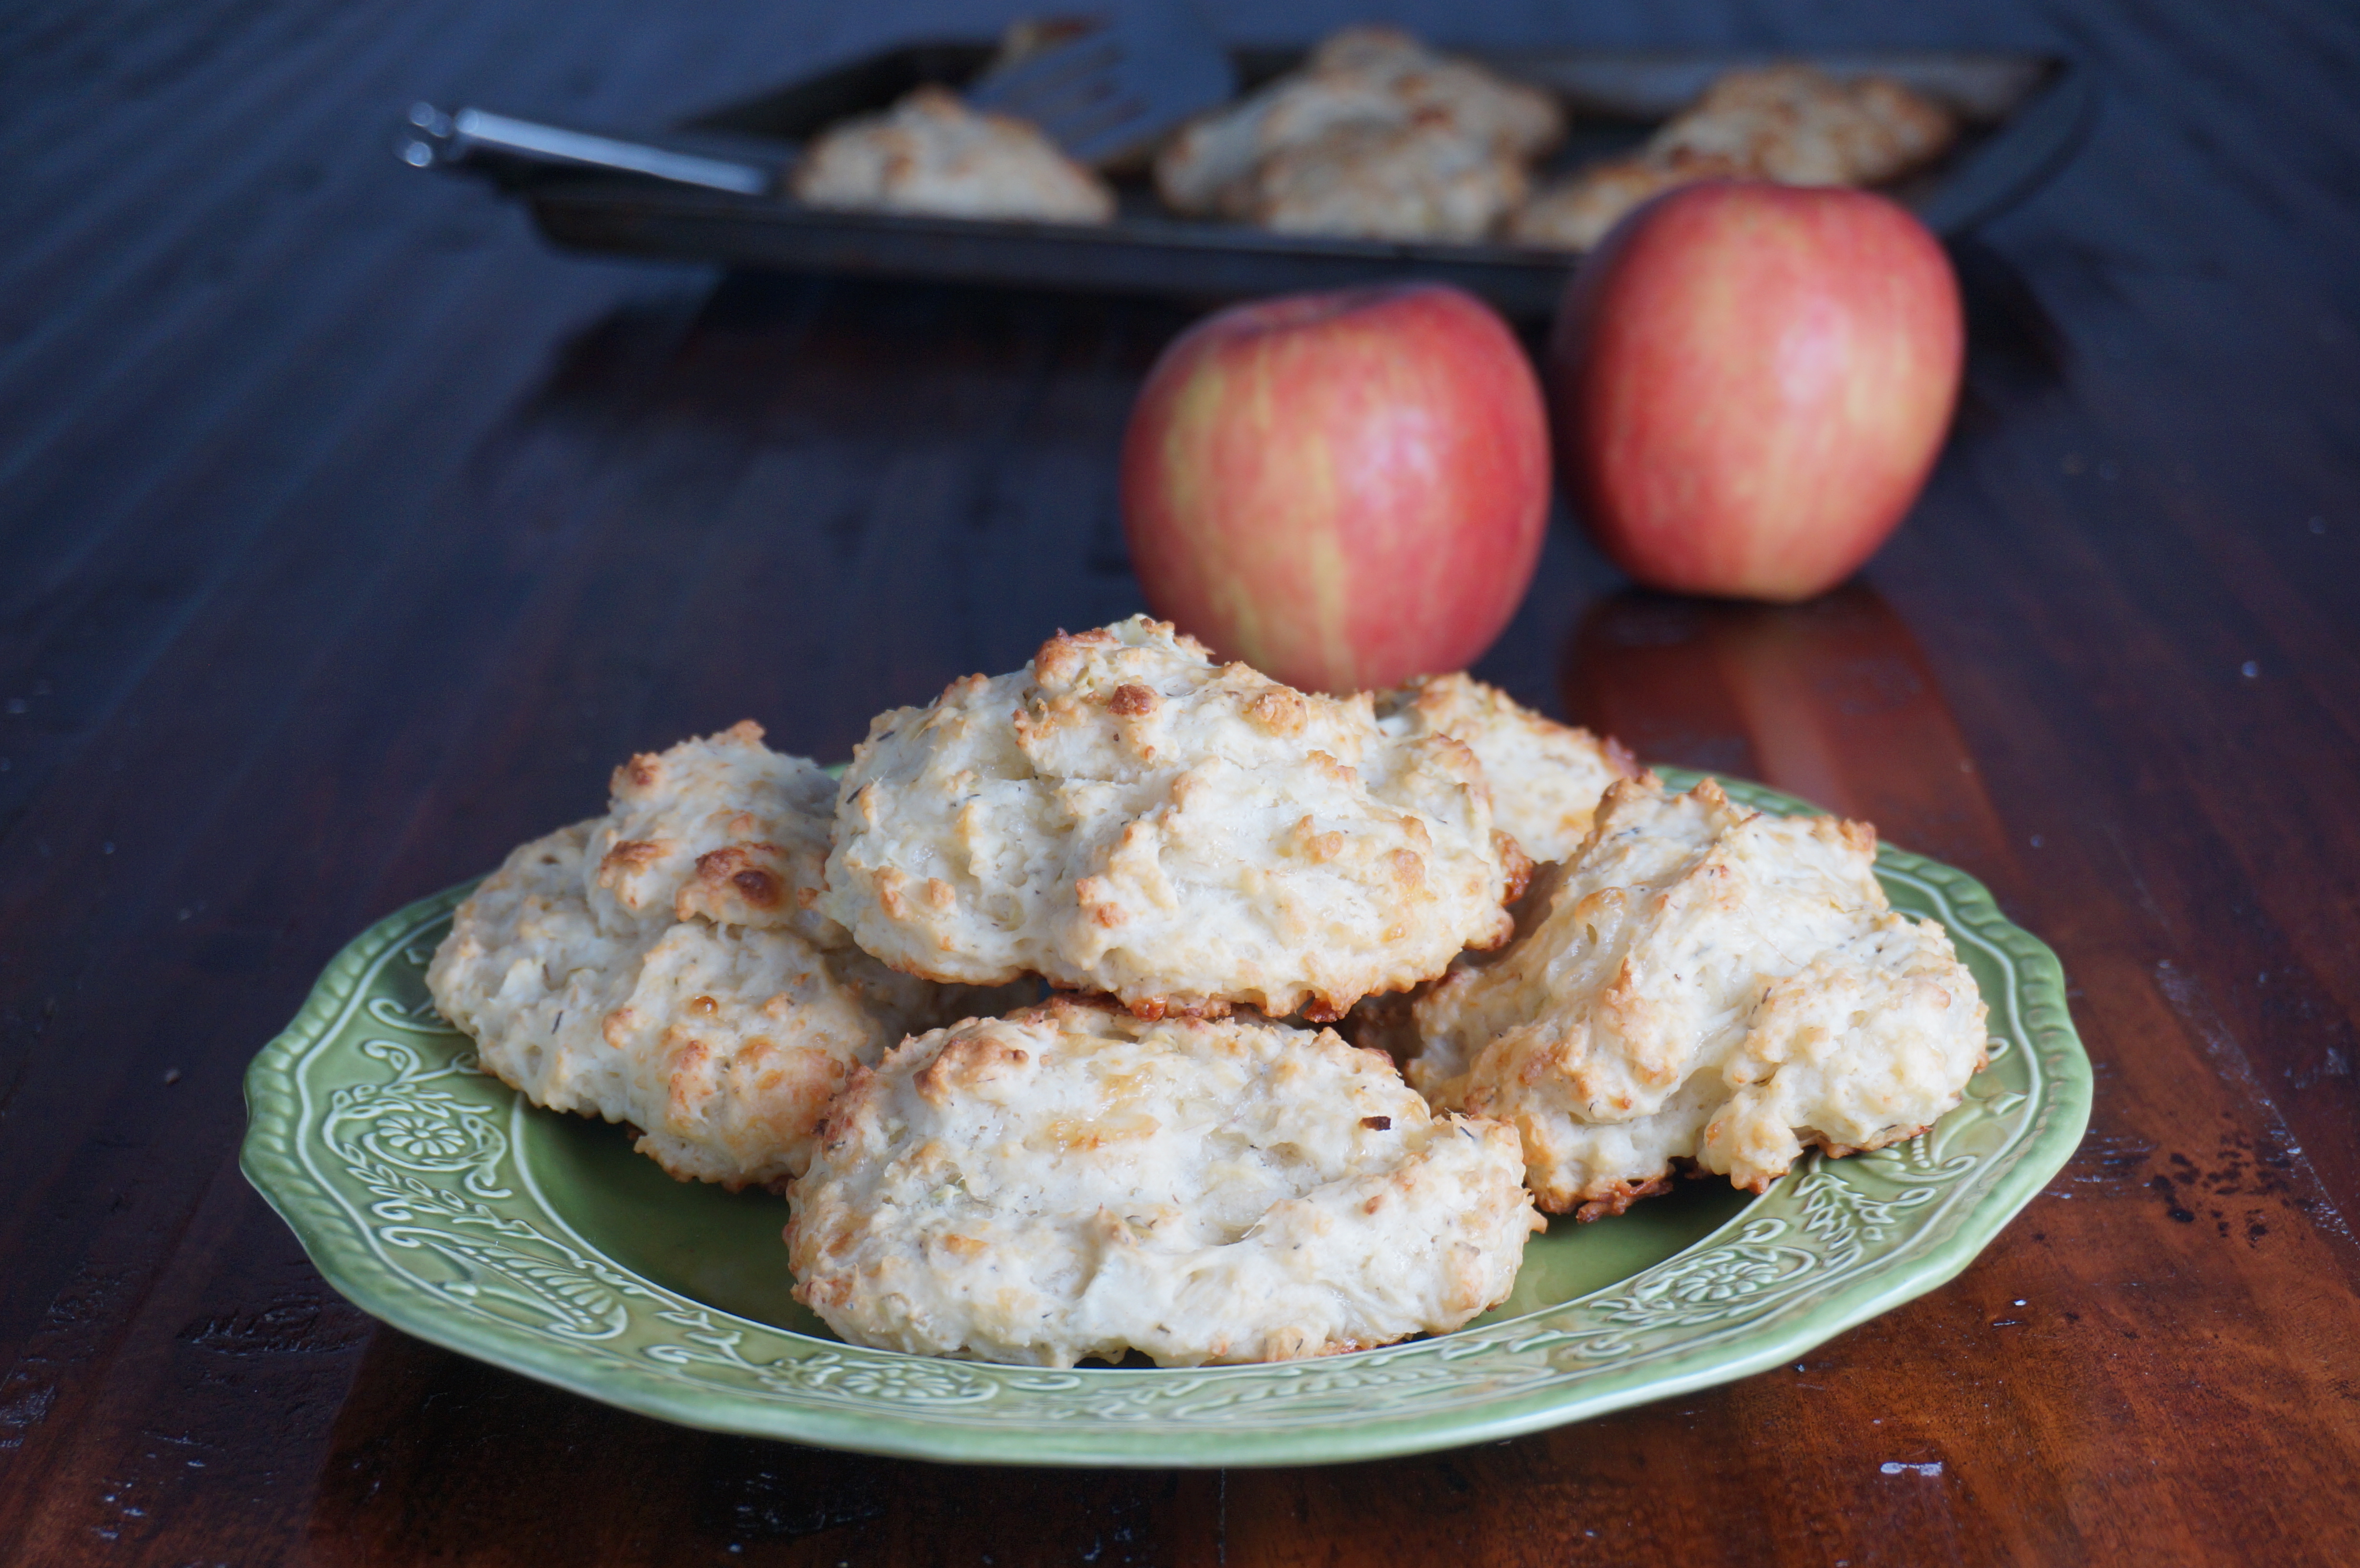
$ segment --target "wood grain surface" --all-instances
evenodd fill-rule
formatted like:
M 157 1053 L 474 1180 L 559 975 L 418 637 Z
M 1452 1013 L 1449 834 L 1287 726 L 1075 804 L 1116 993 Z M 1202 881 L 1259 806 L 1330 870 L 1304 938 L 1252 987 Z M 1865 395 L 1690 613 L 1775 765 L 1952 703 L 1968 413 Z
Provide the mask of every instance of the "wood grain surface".
M 1754 4 L 1406 6 L 1393 15 L 1465 42 L 2025 45 L 2077 52 L 2105 95 L 2093 139 L 2051 187 L 1956 252 L 1973 314 L 1969 396 L 1950 450 L 1908 527 L 1855 583 L 1819 604 L 1779 611 L 1653 598 L 1628 588 L 1559 517 L 1531 600 L 1481 672 L 1659 758 L 1743 772 L 1875 821 L 1892 841 L 1959 863 L 2061 953 L 2099 1081 L 2094 1123 L 2074 1162 L 1961 1279 L 1773 1374 L 1502 1445 L 1357 1467 L 1163 1474 L 973 1470 L 881 1462 L 677 1430 L 568 1397 L 382 1330 L 331 1293 L 235 1170 L 242 1070 L 351 933 L 595 804 L 617 758 L 751 714 L 786 748 L 841 757 L 875 711 L 1140 605 L 1116 522 L 1113 455 L 1135 385 L 1187 313 L 1156 301 L 713 274 L 555 255 L 491 191 L 396 165 L 391 122 L 414 96 L 648 125 L 910 34 L 992 31 L 1007 9 L 591 0 L 27 0 L 0 20 L 0 1562 L 158 1563 L 2353 1563 L 2360 1554 L 2360 17 L 2325 0 Z M 1208 5 L 1231 35 L 1306 38 L 1358 12 Z

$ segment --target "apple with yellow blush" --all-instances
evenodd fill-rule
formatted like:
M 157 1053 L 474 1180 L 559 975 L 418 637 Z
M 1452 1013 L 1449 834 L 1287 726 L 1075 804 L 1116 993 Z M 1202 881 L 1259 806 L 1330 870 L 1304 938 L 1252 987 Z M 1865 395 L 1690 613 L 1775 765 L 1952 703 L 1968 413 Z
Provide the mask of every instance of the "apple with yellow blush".
M 1214 648 L 1296 687 L 1345 693 L 1470 665 L 1503 630 L 1533 579 L 1551 490 L 1548 426 L 1536 375 L 1514 335 L 1490 308 L 1453 287 L 1412 284 L 1275 298 L 1225 310 L 1194 325 L 1167 347 L 1144 382 L 1126 433 L 1120 469 L 1121 509 L 1133 563 L 1152 609 Z
M 1878 549 L 1907 515 L 1937 460 L 1957 401 L 1965 337 L 1956 278 L 1937 239 L 1904 207 L 1866 191 L 1721 180 L 1676 190 L 1628 216 L 1582 264 L 1570 283 L 1551 342 L 1549 373 L 1557 458 L 1586 527 L 1606 554 L 1642 583 L 1677 592 L 1789 603 L 1841 583 Z

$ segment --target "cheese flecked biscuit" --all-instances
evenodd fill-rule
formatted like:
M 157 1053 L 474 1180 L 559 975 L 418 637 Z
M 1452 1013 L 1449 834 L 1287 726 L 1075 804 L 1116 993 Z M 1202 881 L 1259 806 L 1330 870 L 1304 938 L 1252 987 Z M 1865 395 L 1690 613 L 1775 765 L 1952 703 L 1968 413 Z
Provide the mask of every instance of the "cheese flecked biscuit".
M 836 782 L 811 760 L 773 752 L 763 745 L 760 726 L 748 720 L 713 735 L 683 742 L 664 752 L 637 755 L 612 774 L 609 814 L 594 823 L 585 869 L 585 895 L 601 922 L 616 930 L 665 914 L 683 920 L 698 914 L 730 924 L 791 928 L 826 947 L 849 943 L 842 929 L 814 911 L 825 859 Z
M 1240 191 L 1244 216 L 1273 232 L 1392 239 L 1472 242 L 1484 237 L 1502 216 L 1524 201 L 1530 181 L 1521 159 L 1437 126 L 1414 122 L 1404 125 L 1350 125 L 1276 152 L 1262 162 Z
M 1408 1073 L 1437 1105 L 1513 1121 L 1523 1136 L 1530 1181 L 1544 1209 L 1597 1217 L 1665 1187 L 1677 1160 L 1760 1192 L 1810 1144 L 1840 1155 L 1912 1137 L 1956 1105 L 1986 1054 L 1985 1007 L 1940 925 L 1891 911 L 1874 874 L 1874 829 L 1829 817 L 1773 818 L 1733 804 L 1711 780 L 1673 796 L 1651 774 L 1610 789 L 1589 843 L 1565 866 L 1542 919 L 1493 963 L 1455 970 L 1413 1008 L 1421 1049 Z
M 1947 107 L 1896 81 L 1884 77 L 1834 78 L 1808 65 L 1789 63 L 1727 72 L 1715 81 L 1699 101 L 1663 125 L 1635 156 L 1592 163 L 1535 194 L 1507 223 L 1509 238 L 1531 245 L 1588 250 L 1597 245 L 1626 213 L 1661 192 L 1710 179 L 1763 179 L 1793 185 L 1871 185 L 1891 180 L 1942 156 L 1958 137 L 1958 120 Z
M 887 112 L 847 119 L 818 136 L 795 169 L 789 183 L 797 198 L 814 206 L 966 217 L 1090 224 L 1108 223 L 1116 212 L 1116 197 L 1103 179 L 1066 156 L 1035 124 L 1013 116 L 974 110 L 945 88 L 928 85 L 912 92 Z
M 860 946 L 896 969 L 942 981 L 998 985 L 1031 972 L 1063 988 L 1111 993 L 1146 1017 L 1172 1010 L 1218 1013 L 1236 1004 L 1333 1019 L 1363 995 L 1404 989 L 1441 972 L 1463 948 L 1498 946 L 1513 930 L 1502 906 L 1521 890 L 1528 864 L 1512 840 L 1494 832 L 1479 763 L 1448 736 L 1391 736 L 1377 724 L 1369 695 L 1335 699 L 1295 691 L 1241 664 L 1218 665 L 1200 645 L 1144 616 L 1045 643 L 1024 670 L 955 681 L 933 705 L 880 715 L 845 777 L 820 910 L 850 929 Z
M 1398 237 L 1464 237 L 1482 232 L 1499 209 L 1522 196 L 1524 164 L 1561 139 L 1564 113 L 1547 92 L 1502 78 L 1478 65 L 1435 52 L 1396 28 L 1360 26 L 1342 29 L 1324 42 L 1300 69 L 1185 125 L 1158 155 L 1154 168 L 1158 194 L 1175 212 L 1265 223 L 1281 213 L 1297 232 L 1381 233 Z M 1380 185 L 1387 179 L 1406 180 L 1412 189 L 1401 201 L 1388 201 Z M 1265 180 L 1264 165 L 1283 166 Z
M 1164 1367 L 1298 1359 L 1452 1330 L 1509 1294 L 1527 1235 L 1544 1225 L 1523 1189 L 1516 1136 L 1501 1124 L 1433 1114 L 1381 1054 L 1351 1049 L 1334 1035 L 1245 1018 L 1139 1020 L 1114 1007 L 1065 1001 L 916 1038 L 855 1079 L 831 1108 L 819 1155 L 790 1190 L 795 1294 L 847 1340 L 866 1346 L 1053 1367 L 1139 1350 Z
M 735 904 L 714 893 L 698 868 L 745 846 L 789 846 L 776 860 L 788 892 L 816 878 L 826 807 L 808 802 L 804 771 L 832 785 L 812 764 L 767 753 L 750 725 L 635 760 L 617 772 L 611 813 L 523 844 L 462 904 L 428 971 L 429 990 L 444 1016 L 475 1040 L 482 1066 L 540 1105 L 630 1124 L 640 1130 L 638 1148 L 676 1177 L 738 1186 L 781 1183 L 806 1164 L 824 1105 L 858 1063 L 874 1062 L 908 1034 L 1015 1004 L 1020 994 L 946 987 L 893 972 L 852 947 L 842 930 L 786 898 L 753 897 L 731 881 Z M 743 909 L 755 919 L 722 923 L 693 910 L 705 905 Z M 617 848 L 657 846 L 615 862 Z M 603 862 L 624 868 L 601 879 Z
M 1567 860 L 1588 836 L 1598 804 L 1609 786 L 1639 771 L 1629 752 L 1611 738 L 1602 741 L 1583 728 L 1558 724 L 1520 704 L 1498 689 L 1461 673 L 1418 678 L 1375 697 L 1380 724 L 1402 735 L 1447 735 L 1468 746 L 1481 763 L 1491 794 L 1494 825 L 1513 837 L 1524 853 L 1537 863 Z

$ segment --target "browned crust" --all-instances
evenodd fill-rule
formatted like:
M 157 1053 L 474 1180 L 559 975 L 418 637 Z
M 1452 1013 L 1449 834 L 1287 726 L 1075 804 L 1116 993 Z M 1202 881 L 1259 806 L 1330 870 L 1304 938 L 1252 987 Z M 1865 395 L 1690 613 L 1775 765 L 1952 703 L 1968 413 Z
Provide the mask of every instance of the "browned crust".
M 1625 1213 L 1636 1201 L 1671 1192 L 1673 1184 L 1672 1176 L 1667 1172 L 1641 1181 L 1621 1181 L 1580 1203 L 1574 1212 L 1578 1223 L 1588 1223 Z M 1540 1206 L 1551 1213 L 1565 1213 L 1567 1205 L 1553 1204 L 1545 1198 L 1540 1200 Z
M 912 1082 L 918 1094 L 936 1106 L 946 1104 L 961 1090 L 1030 1064 L 1031 1053 L 991 1034 L 971 1034 L 949 1040 L 932 1062 L 916 1073 Z
M 1078 673 L 1087 648 L 1110 646 L 1119 640 L 1111 631 L 1100 626 L 1075 635 L 1061 629 L 1040 646 L 1033 658 L 1032 665 L 1036 681 L 1044 683 L 1068 682 Z M 1185 650 L 1209 659 L 1209 651 L 1198 640 L 1181 633 L 1167 622 L 1158 622 L 1156 628 L 1170 636 Z
M 1523 898 L 1530 884 L 1535 870 L 1535 864 L 1511 835 L 1494 829 L 1494 843 L 1505 868 L 1506 879 L 1502 903 L 1503 907 L 1513 907 Z M 1510 931 L 1502 933 L 1497 945 L 1503 945 L 1513 934 L 1513 926 Z
M 1237 1005 L 1223 999 L 1195 997 L 1148 996 L 1127 1003 L 1110 995 L 1088 993 L 1079 995 L 1080 1000 L 1103 1003 L 1126 1010 L 1133 1017 L 1147 1022 L 1161 1021 L 1168 1017 L 1212 1020 L 1229 1018 Z
M 1842 1159 L 1858 1153 L 1872 1152 L 1915 1138 L 1928 1130 L 1931 1123 L 1914 1127 L 1898 1127 L 1885 1129 L 1868 1141 L 1859 1145 L 1847 1145 L 1832 1140 L 1815 1129 L 1797 1129 L 1797 1139 L 1807 1148 L 1816 1148 L 1829 1159 Z
M 1709 1179 L 1713 1173 L 1693 1160 L 1674 1159 L 1669 1171 L 1642 1181 L 1622 1181 L 1578 1192 L 1558 1203 L 1536 1192 L 1537 1205 L 1548 1213 L 1574 1212 L 1578 1221 L 1584 1223 L 1621 1214 L 1641 1199 L 1665 1194 L 1672 1190 L 1675 1175 L 1691 1180 Z M 1864 1144 L 1849 1145 L 1831 1139 L 1817 1129 L 1796 1128 L 1797 1140 L 1805 1149 L 1816 1149 L 1827 1159 L 1842 1159 L 1903 1143 L 1928 1131 L 1931 1124 L 1887 1128 Z M 1732 1183 L 1758 1197 L 1786 1171 L 1753 1183 Z
M 726 890 L 751 908 L 767 911 L 777 908 L 784 898 L 786 885 L 779 870 L 784 853 L 780 846 L 764 841 L 729 844 L 698 857 L 694 883 L 683 888 L 676 901 L 678 918 L 684 919 Z M 705 897 L 700 899 L 693 896 L 692 888 L 701 890 Z
M 602 887 L 611 887 L 614 881 L 626 873 L 641 869 L 655 863 L 669 852 L 669 845 L 661 841 L 626 840 L 616 843 L 600 861 L 597 879 Z

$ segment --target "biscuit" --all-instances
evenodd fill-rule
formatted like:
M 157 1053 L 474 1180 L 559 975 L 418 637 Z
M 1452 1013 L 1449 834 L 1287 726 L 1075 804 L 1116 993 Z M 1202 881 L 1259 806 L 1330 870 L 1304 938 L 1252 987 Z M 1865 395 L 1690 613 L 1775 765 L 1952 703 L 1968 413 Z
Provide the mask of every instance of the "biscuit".
M 1889 180 L 1941 156 L 1957 138 L 1957 121 L 1948 109 L 1896 81 L 1879 77 L 1838 80 L 1808 66 L 1790 64 L 1729 72 L 1717 79 L 1699 101 L 1661 126 L 1637 156 L 1590 165 L 1535 195 L 1508 223 L 1506 233 L 1520 244 L 1576 249 L 1590 249 L 1630 211 L 1663 191 L 1708 179 L 1765 179 L 1797 185 L 1866 185 Z
M 750 725 L 618 769 L 613 811 L 522 845 L 460 908 L 427 973 L 430 992 L 445 1017 L 476 1040 L 482 1065 L 537 1105 L 630 1124 L 642 1130 L 637 1147 L 674 1176 L 738 1186 L 778 1183 L 805 1165 L 825 1103 L 858 1062 L 873 1062 L 907 1034 L 1014 1004 L 1020 994 L 942 986 L 892 972 L 848 945 L 840 928 L 825 946 L 805 932 L 820 920 L 806 910 L 792 923 L 719 923 L 677 907 L 704 898 L 695 867 L 732 845 L 696 854 L 696 846 L 738 833 L 750 815 L 763 838 L 792 845 L 814 873 L 825 817 L 805 820 L 764 782 L 799 779 L 810 764 L 765 753 Z M 601 879 L 600 864 L 617 845 L 670 845 L 660 854 L 626 855 L 626 874 Z M 775 912 L 767 900 L 752 899 L 758 916 Z
M 889 966 L 939 981 L 997 985 L 1032 973 L 1065 989 L 1110 992 L 1144 1017 L 1172 1010 L 1219 1013 L 1234 1003 L 1332 1020 L 1364 995 L 1403 989 L 1441 972 L 1462 948 L 1498 946 L 1513 928 L 1502 906 L 1521 890 L 1528 864 L 1512 841 L 1493 831 L 1479 764 L 1464 746 L 1445 736 L 1394 737 L 1379 728 L 1369 695 L 1339 699 L 1296 691 L 1240 663 L 1218 665 L 1200 645 L 1144 616 L 1045 643 L 1023 670 L 955 681 L 931 706 L 880 715 L 845 777 L 821 909 Z
M 1527 1234 L 1543 1226 L 1523 1188 L 1515 1134 L 1497 1123 L 1434 1115 L 1380 1054 L 1352 1050 L 1335 1036 L 1248 1018 L 1140 1020 L 1112 1007 L 1058 999 L 1046 1007 L 917 1037 L 856 1075 L 829 1112 L 819 1155 L 790 1189 L 794 1294 L 848 1342 L 873 1347 L 1051 1367 L 1141 1351 L 1162 1366 L 1277 1361 L 1336 1353 L 1456 1328 L 1509 1294 Z
M 1494 826 L 1513 837 L 1524 854 L 1537 863 L 1568 859 L 1588 835 L 1598 803 L 1610 784 L 1639 771 L 1630 754 L 1612 738 L 1601 741 L 1585 729 L 1558 724 L 1513 702 L 1502 691 L 1461 673 L 1419 678 L 1375 696 L 1380 726 L 1396 735 L 1448 735 L 1470 747 L 1482 766 L 1491 794 Z
M 1745 178 L 1749 170 L 1728 158 L 1637 157 L 1593 163 L 1536 192 L 1505 222 L 1503 233 L 1513 243 L 1542 248 L 1590 250 L 1630 212 L 1664 191 L 1707 180 Z
M 1245 217 L 1274 232 L 1401 240 L 1478 241 L 1524 199 L 1529 183 L 1523 162 L 1514 157 L 1444 127 L 1414 122 L 1405 125 L 1339 126 L 1318 138 L 1284 148 L 1262 161 L 1246 181 Z
M 664 923 L 651 919 L 608 930 L 594 916 L 585 892 L 587 845 L 599 821 L 574 824 L 519 847 L 460 907 L 427 972 L 430 993 L 443 1016 L 477 1042 L 483 1066 L 540 1105 L 625 1120 L 630 1103 L 627 1066 L 603 1040 L 602 1020 L 629 995 L 641 959 L 661 935 Z
M 1710 779 L 1675 796 L 1648 774 L 1609 789 L 1590 842 L 1563 869 L 1544 917 L 1491 964 L 1456 969 L 1412 1009 L 1421 1049 L 1408 1074 L 1437 1106 L 1513 1121 L 1522 1134 L 1530 1182 L 1544 1210 L 1597 1217 L 1663 1186 L 1677 1160 L 1759 1192 L 1785 1172 L 1808 1143 L 1839 1155 L 1912 1137 L 1955 1105 L 1984 1058 L 1986 1007 L 1940 925 L 1892 912 L 1874 875 L 1874 830 L 1828 817 L 1774 818 L 1733 805 Z
M 1098 225 L 1111 221 L 1117 209 L 1114 193 L 1102 179 L 1062 152 L 1049 137 L 1029 121 L 994 113 L 977 113 L 943 87 L 919 87 L 884 113 L 854 117 L 831 127 L 813 143 L 792 172 L 789 184 L 795 197 L 814 206 Z
M 1808 66 L 1790 64 L 1728 73 L 1716 81 L 1699 103 L 1663 127 L 1647 144 L 1652 156 L 1729 158 L 1759 176 L 1795 185 L 1873 184 L 1893 178 L 1947 151 L 1956 134 L 1955 119 L 1941 106 L 1891 79 L 1874 77 L 1838 80 Z
M 1366 24 L 1343 27 L 1318 45 L 1306 62 L 1306 74 L 1319 80 L 1355 78 L 1377 84 L 1403 104 L 1405 119 L 1447 126 L 1459 135 L 1522 158 L 1535 158 L 1552 149 L 1566 135 L 1566 114 L 1554 95 L 1542 88 L 1509 80 L 1472 61 L 1433 49 L 1405 31 L 1386 26 Z
M 1448 162 L 1471 169 L 1486 158 L 1512 164 L 1521 184 L 1523 164 L 1555 145 L 1565 133 L 1564 113 L 1546 92 L 1502 79 L 1479 66 L 1436 53 L 1394 28 L 1364 27 L 1345 28 L 1319 46 L 1303 68 L 1182 128 L 1159 154 L 1153 169 L 1159 195 L 1173 210 L 1190 215 L 1253 219 L 1263 201 L 1254 177 L 1265 160 L 1350 130 L 1362 137 L 1421 126 L 1430 137 L 1458 144 Z M 1393 155 L 1395 169 L 1436 185 L 1434 167 L 1445 160 L 1436 145 L 1417 144 Z M 1314 159 L 1306 180 L 1336 158 Z
M 1353 75 L 1308 76 L 1285 77 L 1231 105 L 1213 111 L 1182 127 L 1156 156 L 1153 171 L 1158 195 L 1172 210 L 1189 216 L 1250 220 L 1252 204 L 1251 176 L 1264 159 L 1290 147 L 1311 142 L 1341 128 L 1400 125 L 1406 119 L 1399 101 L 1379 82 Z
M 601 924 L 616 931 L 664 914 L 682 920 L 699 915 L 735 925 L 791 928 L 825 947 L 847 944 L 844 931 L 812 909 L 822 884 L 836 782 L 814 762 L 768 750 L 760 725 L 746 720 L 724 732 L 682 743 L 662 753 L 636 755 L 611 776 L 609 814 L 596 822 L 588 847 L 586 895 Z

